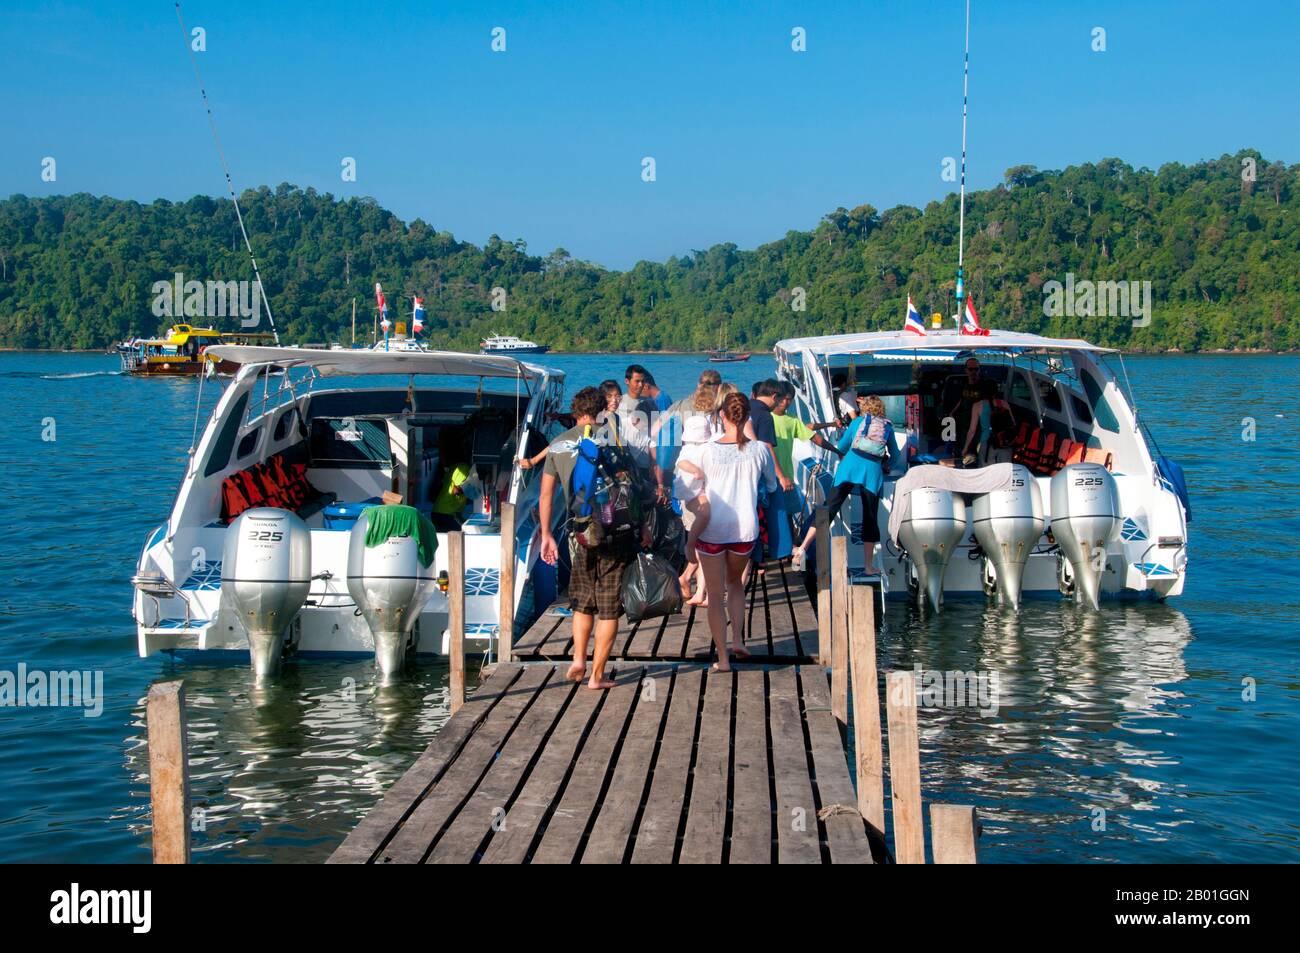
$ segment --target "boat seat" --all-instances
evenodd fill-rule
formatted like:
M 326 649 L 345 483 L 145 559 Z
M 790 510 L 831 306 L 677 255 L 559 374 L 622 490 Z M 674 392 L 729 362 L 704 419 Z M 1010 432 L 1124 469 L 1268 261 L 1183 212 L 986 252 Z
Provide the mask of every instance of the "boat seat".
M 1029 468 L 1036 473 L 1042 475 L 1054 473 L 1057 467 L 1058 442 L 1059 438 L 1054 432 L 1048 432 L 1043 438 L 1042 444 L 1035 463 Z

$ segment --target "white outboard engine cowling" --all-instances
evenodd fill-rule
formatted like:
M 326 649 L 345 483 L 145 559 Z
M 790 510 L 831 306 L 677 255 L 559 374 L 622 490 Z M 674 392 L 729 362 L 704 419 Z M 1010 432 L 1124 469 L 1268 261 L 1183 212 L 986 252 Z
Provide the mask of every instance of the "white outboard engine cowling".
M 383 682 L 401 673 L 411 632 L 438 583 L 433 562 L 427 567 L 420 564 L 417 538 L 395 536 L 376 546 L 367 548 L 365 542 L 371 510 L 366 510 L 352 528 L 349 544 L 347 580 L 348 591 L 366 620 L 375 641 L 376 667 Z
M 999 603 L 1019 609 L 1024 568 L 1028 558 L 1044 532 L 1046 525 L 1041 494 L 1034 478 L 1024 466 L 1014 465 L 1010 483 L 1005 488 L 977 496 L 972 505 L 972 529 L 985 555 L 995 568 Z
M 311 532 L 301 518 L 287 510 L 263 507 L 246 510 L 229 526 L 224 547 L 221 576 L 221 600 L 233 608 L 246 631 L 254 674 L 259 677 L 275 674 L 280 665 L 285 632 L 307 599 L 311 580 Z
M 914 490 L 910 493 L 909 510 L 899 529 L 899 540 L 916 568 L 919 583 L 918 602 L 927 595 L 932 606 L 937 610 L 942 606 L 943 584 L 947 566 L 954 549 L 964 536 L 967 524 L 965 507 L 960 497 L 945 489 L 927 487 Z
M 1073 570 L 1076 598 L 1095 609 L 1099 608 L 1101 576 L 1105 566 L 1105 549 L 1121 524 L 1118 489 L 1110 472 L 1103 466 L 1091 463 L 1078 463 L 1065 467 L 1051 478 L 1051 530 L 1062 552 Z

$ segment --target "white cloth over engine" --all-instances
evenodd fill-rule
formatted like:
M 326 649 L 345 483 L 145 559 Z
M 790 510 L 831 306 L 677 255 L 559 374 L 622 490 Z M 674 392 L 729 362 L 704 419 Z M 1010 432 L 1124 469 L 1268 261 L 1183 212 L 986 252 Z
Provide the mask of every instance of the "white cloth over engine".
M 964 494 L 982 494 L 1007 487 L 1012 479 L 1014 463 L 1000 463 L 976 469 L 958 469 L 935 465 L 912 466 L 895 484 L 888 528 L 891 542 L 897 547 L 901 527 L 910 512 L 910 495 L 913 490 L 925 488 L 938 488 Z

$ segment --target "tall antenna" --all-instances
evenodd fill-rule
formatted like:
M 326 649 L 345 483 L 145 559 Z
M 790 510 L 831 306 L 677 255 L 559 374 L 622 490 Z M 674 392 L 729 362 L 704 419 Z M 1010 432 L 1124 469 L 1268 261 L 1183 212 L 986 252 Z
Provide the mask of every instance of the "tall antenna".
M 260 299 L 265 311 L 276 345 L 280 343 L 268 299 L 261 279 L 257 261 L 247 233 L 227 161 L 224 154 L 212 111 L 208 100 L 195 53 L 190 41 L 190 35 L 184 23 L 180 2 L 176 2 L 175 7 L 183 42 L 189 55 L 208 119 L 216 148 L 226 180 L 228 191 L 235 209 L 238 222 L 244 242 L 252 263 Z
M 963 80 L 962 133 L 959 214 L 959 255 L 956 282 L 957 319 L 961 321 L 964 292 L 963 262 L 964 258 L 964 198 L 966 179 L 967 121 L 969 62 L 970 12 L 970 0 L 966 0 L 965 45 Z

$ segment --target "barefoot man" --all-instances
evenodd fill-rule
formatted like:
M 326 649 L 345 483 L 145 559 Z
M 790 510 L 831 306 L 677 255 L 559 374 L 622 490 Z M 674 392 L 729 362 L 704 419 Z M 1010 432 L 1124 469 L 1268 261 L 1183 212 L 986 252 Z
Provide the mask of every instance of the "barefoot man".
M 614 682 L 605 678 L 604 672 L 617 631 L 621 605 L 621 585 L 625 569 L 636 555 L 636 546 L 589 549 L 578 543 L 571 532 L 568 538 L 572 564 L 569 587 L 574 643 L 574 661 L 567 673 L 569 680 L 580 681 L 585 677 L 588 643 L 594 628 L 595 642 L 592 672 L 587 687 L 591 689 L 614 688 Z M 578 456 L 578 445 L 585 435 L 599 445 L 607 445 L 609 432 L 595 420 L 606 407 L 605 395 L 596 387 L 587 387 L 577 392 L 572 399 L 572 411 L 577 424 L 560 435 L 550 444 L 544 467 L 539 497 L 539 519 L 542 537 L 541 559 L 554 566 L 558 558 L 558 544 L 552 532 L 553 503 L 557 482 L 561 488 L 567 513 L 571 504 L 572 477 Z

